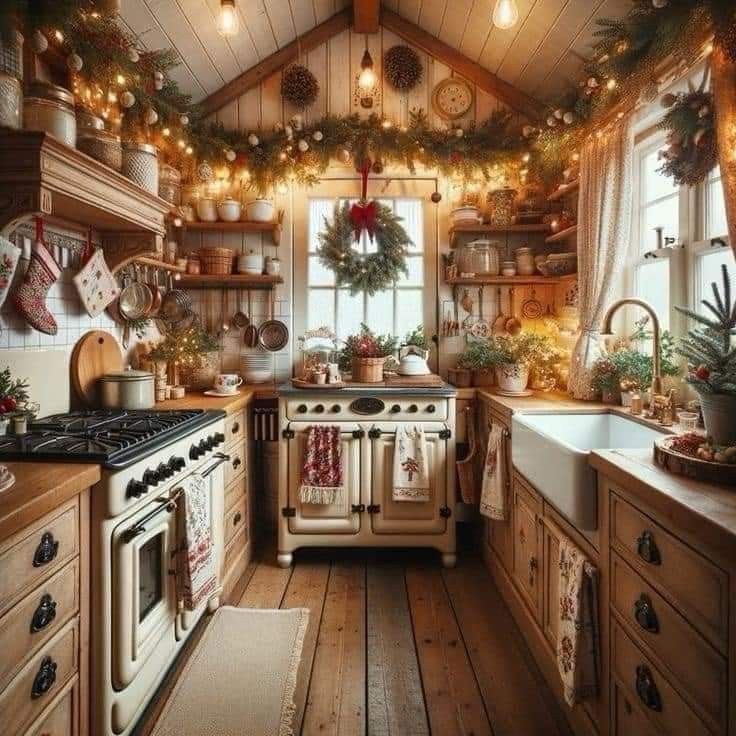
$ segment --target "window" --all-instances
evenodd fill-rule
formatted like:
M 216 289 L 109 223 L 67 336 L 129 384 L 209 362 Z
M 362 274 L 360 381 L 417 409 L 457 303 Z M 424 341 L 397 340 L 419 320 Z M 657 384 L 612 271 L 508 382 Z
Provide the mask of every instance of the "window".
M 636 283 L 635 288 L 637 296 L 651 304 L 659 316 L 662 329 L 670 329 L 670 312 L 671 308 L 670 299 L 670 260 L 666 258 L 658 258 L 653 260 L 647 260 L 638 265 L 636 271 Z
M 709 175 L 705 185 L 705 237 L 709 239 L 711 238 L 724 237 L 727 233 L 727 226 L 725 204 L 721 180 L 719 167 L 716 167 Z
M 679 235 L 679 217 L 680 195 L 679 189 L 670 178 L 658 172 L 661 162 L 659 156 L 662 141 L 658 141 L 654 146 L 649 146 L 640 152 L 639 164 L 638 230 L 639 255 L 656 249 L 658 245 L 656 228 L 662 228 L 663 242 L 664 238 L 671 239 L 667 242 L 677 242 Z
M 736 267 L 733 253 L 729 246 L 713 246 L 709 245 L 698 249 L 695 255 L 695 305 L 699 312 L 712 316 L 710 312 L 700 303 L 705 298 L 713 303 L 713 294 L 711 284 L 715 282 L 720 290 L 722 282 L 721 267 L 726 264 L 732 285 L 736 285 Z
M 359 330 L 361 322 L 368 323 L 375 332 L 403 336 L 409 329 L 425 322 L 424 311 L 425 262 L 423 200 L 418 198 L 379 199 L 381 203 L 389 207 L 403 219 L 403 225 L 412 242 L 407 259 L 408 276 L 402 276 L 392 287 L 371 296 L 364 292 L 354 295 L 346 288 L 336 288 L 333 273 L 321 264 L 317 255 L 318 235 L 323 228 L 324 220 L 332 217 L 335 200 L 330 198 L 310 198 L 308 202 L 309 217 L 306 317 L 307 330 L 325 325 L 334 331 L 340 340 Z M 364 232 L 360 242 L 353 245 L 360 253 L 375 252 L 376 246 Z M 347 200 L 340 199 L 340 206 Z

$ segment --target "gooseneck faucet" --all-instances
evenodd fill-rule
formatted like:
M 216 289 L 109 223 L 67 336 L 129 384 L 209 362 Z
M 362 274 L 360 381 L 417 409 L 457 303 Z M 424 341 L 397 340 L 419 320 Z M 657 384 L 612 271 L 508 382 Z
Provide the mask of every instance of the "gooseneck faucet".
M 648 313 L 652 323 L 653 343 L 653 372 L 650 402 L 654 403 L 654 397 L 662 394 L 661 356 L 660 351 L 660 343 L 661 331 L 659 319 L 652 305 L 646 301 L 638 298 L 629 297 L 617 300 L 610 305 L 604 317 L 601 331 L 601 335 L 612 335 L 612 320 L 614 315 L 620 307 L 628 304 L 638 306 Z

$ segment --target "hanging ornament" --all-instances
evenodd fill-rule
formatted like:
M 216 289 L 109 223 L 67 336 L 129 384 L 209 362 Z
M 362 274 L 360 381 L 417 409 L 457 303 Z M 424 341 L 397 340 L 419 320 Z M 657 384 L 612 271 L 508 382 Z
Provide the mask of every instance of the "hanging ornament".
M 154 87 L 158 92 L 163 88 L 164 82 L 164 76 L 162 72 L 158 70 L 154 72 Z
M 126 90 L 120 96 L 120 103 L 124 109 L 131 108 L 135 104 L 136 100 L 135 96 L 130 91 Z
M 298 142 L 297 146 L 299 151 L 303 153 L 306 153 L 309 149 L 309 143 L 304 139 L 300 139 Z
M 182 126 L 187 126 L 189 123 L 189 116 L 186 114 L 182 114 L 179 119 Z
M 287 124 L 284 128 L 284 132 L 287 138 L 287 139 L 291 140 L 293 139 L 294 131 L 293 127 L 289 124 Z
M 554 116 L 557 120 L 562 120 L 562 119 L 564 115 L 564 111 L 560 108 L 556 108 L 553 114 Z
M 158 122 L 159 116 L 157 112 L 154 108 L 149 106 L 145 109 L 144 116 L 144 120 L 147 125 L 154 125 Z
M 464 131 L 463 129 L 458 127 L 459 128 L 455 129 L 454 134 L 457 138 L 462 138 L 464 135 Z
M 67 56 L 66 61 L 67 67 L 73 72 L 78 72 L 82 70 L 83 64 L 83 60 L 77 53 L 71 53 Z
M 372 164 L 371 169 L 375 174 L 382 174 L 384 170 L 384 165 L 381 160 L 377 158 Z
M 669 0 L 652 0 L 652 6 L 656 9 L 661 9 L 665 8 L 668 4 Z
M 572 124 L 574 122 L 575 118 L 574 113 L 570 111 L 566 111 L 563 116 L 563 122 L 568 125 Z
M 196 170 L 197 179 L 202 183 L 210 183 L 215 177 L 214 170 L 210 163 L 205 160 L 198 163 Z
M 254 133 L 250 133 L 248 136 L 247 140 L 250 146 L 254 147 L 258 146 L 260 141 L 259 140 L 258 136 Z
M 390 48 L 384 55 L 383 72 L 385 78 L 392 87 L 398 91 L 406 93 L 413 89 L 421 79 L 423 71 L 421 61 L 415 50 L 405 45 L 397 45 Z
M 434 191 L 431 195 L 430 199 L 433 203 L 438 204 L 442 199 L 442 194 L 438 191 Z
M 138 51 L 134 46 L 129 46 L 127 53 L 129 60 L 133 63 L 138 63 L 140 59 L 140 55 Z
M 557 119 L 552 115 L 551 115 L 547 117 L 546 122 L 548 126 L 552 128 L 556 126 L 557 124 Z
M 338 153 L 338 160 L 344 164 L 349 164 L 351 160 L 351 155 L 350 151 L 346 148 L 342 148 Z
M 231 149 L 227 149 L 225 152 L 225 156 L 227 161 L 229 162 L 233 162 L 237 159 L 237 155 L 235 151 Z
M 300 108 L 304 108 L 314 103 L 319 92 L 319 85 L 317 79 L 309 69 L 302 65 L 298 64 L 294 64 L 285 70 L 282 77 L 281 86 L 281 94 L 284 100 Z
M 40 30 L 36 30 L 33 34 L 31 38 L 31 48 L 35 54 L 41 54 L 45 52 L 48 48 L 49 43 L 47 38 Z
M 301 114 L 297 113 L 297 114 L 293 115 L 290 121 L 295 131 L 301 131 L 303 127 L 303 118 Z
M 323 140 L 323 133 L 318 130 L 313 132 L 312 137 L 314 141 L 319 142 Z
M 587 81 L 587 85 L 589 88 L 594 89 L 598 87 L 599 83 L 596 77 L 590 76 Z

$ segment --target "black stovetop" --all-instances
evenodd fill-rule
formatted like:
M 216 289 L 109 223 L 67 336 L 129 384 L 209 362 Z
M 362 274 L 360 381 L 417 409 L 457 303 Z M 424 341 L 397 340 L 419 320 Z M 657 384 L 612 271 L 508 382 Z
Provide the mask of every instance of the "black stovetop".
M 95 462 L 109 468 L 120 469 L 146 457 L 156 450 L 224 416 L 224 412 L 205 410 L 139 411 L 117 410 L 85 410 L 53 415 L 34 421 L 26 434 L 0 436 L 0 460 L 47 460 L 73 462 Z

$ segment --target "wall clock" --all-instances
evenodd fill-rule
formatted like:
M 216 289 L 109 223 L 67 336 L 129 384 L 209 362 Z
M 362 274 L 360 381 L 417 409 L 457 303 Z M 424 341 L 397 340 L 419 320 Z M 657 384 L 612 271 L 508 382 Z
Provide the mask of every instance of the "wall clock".
M 439 82 L 434 88 L 432 94 L 432 105 L 436 114 L 448 120 L 453 120 L 461 117 L 469 111 L 473 103 L 474 95 L 473 90 L 467 82 L 459 78 L 448 78 Z

